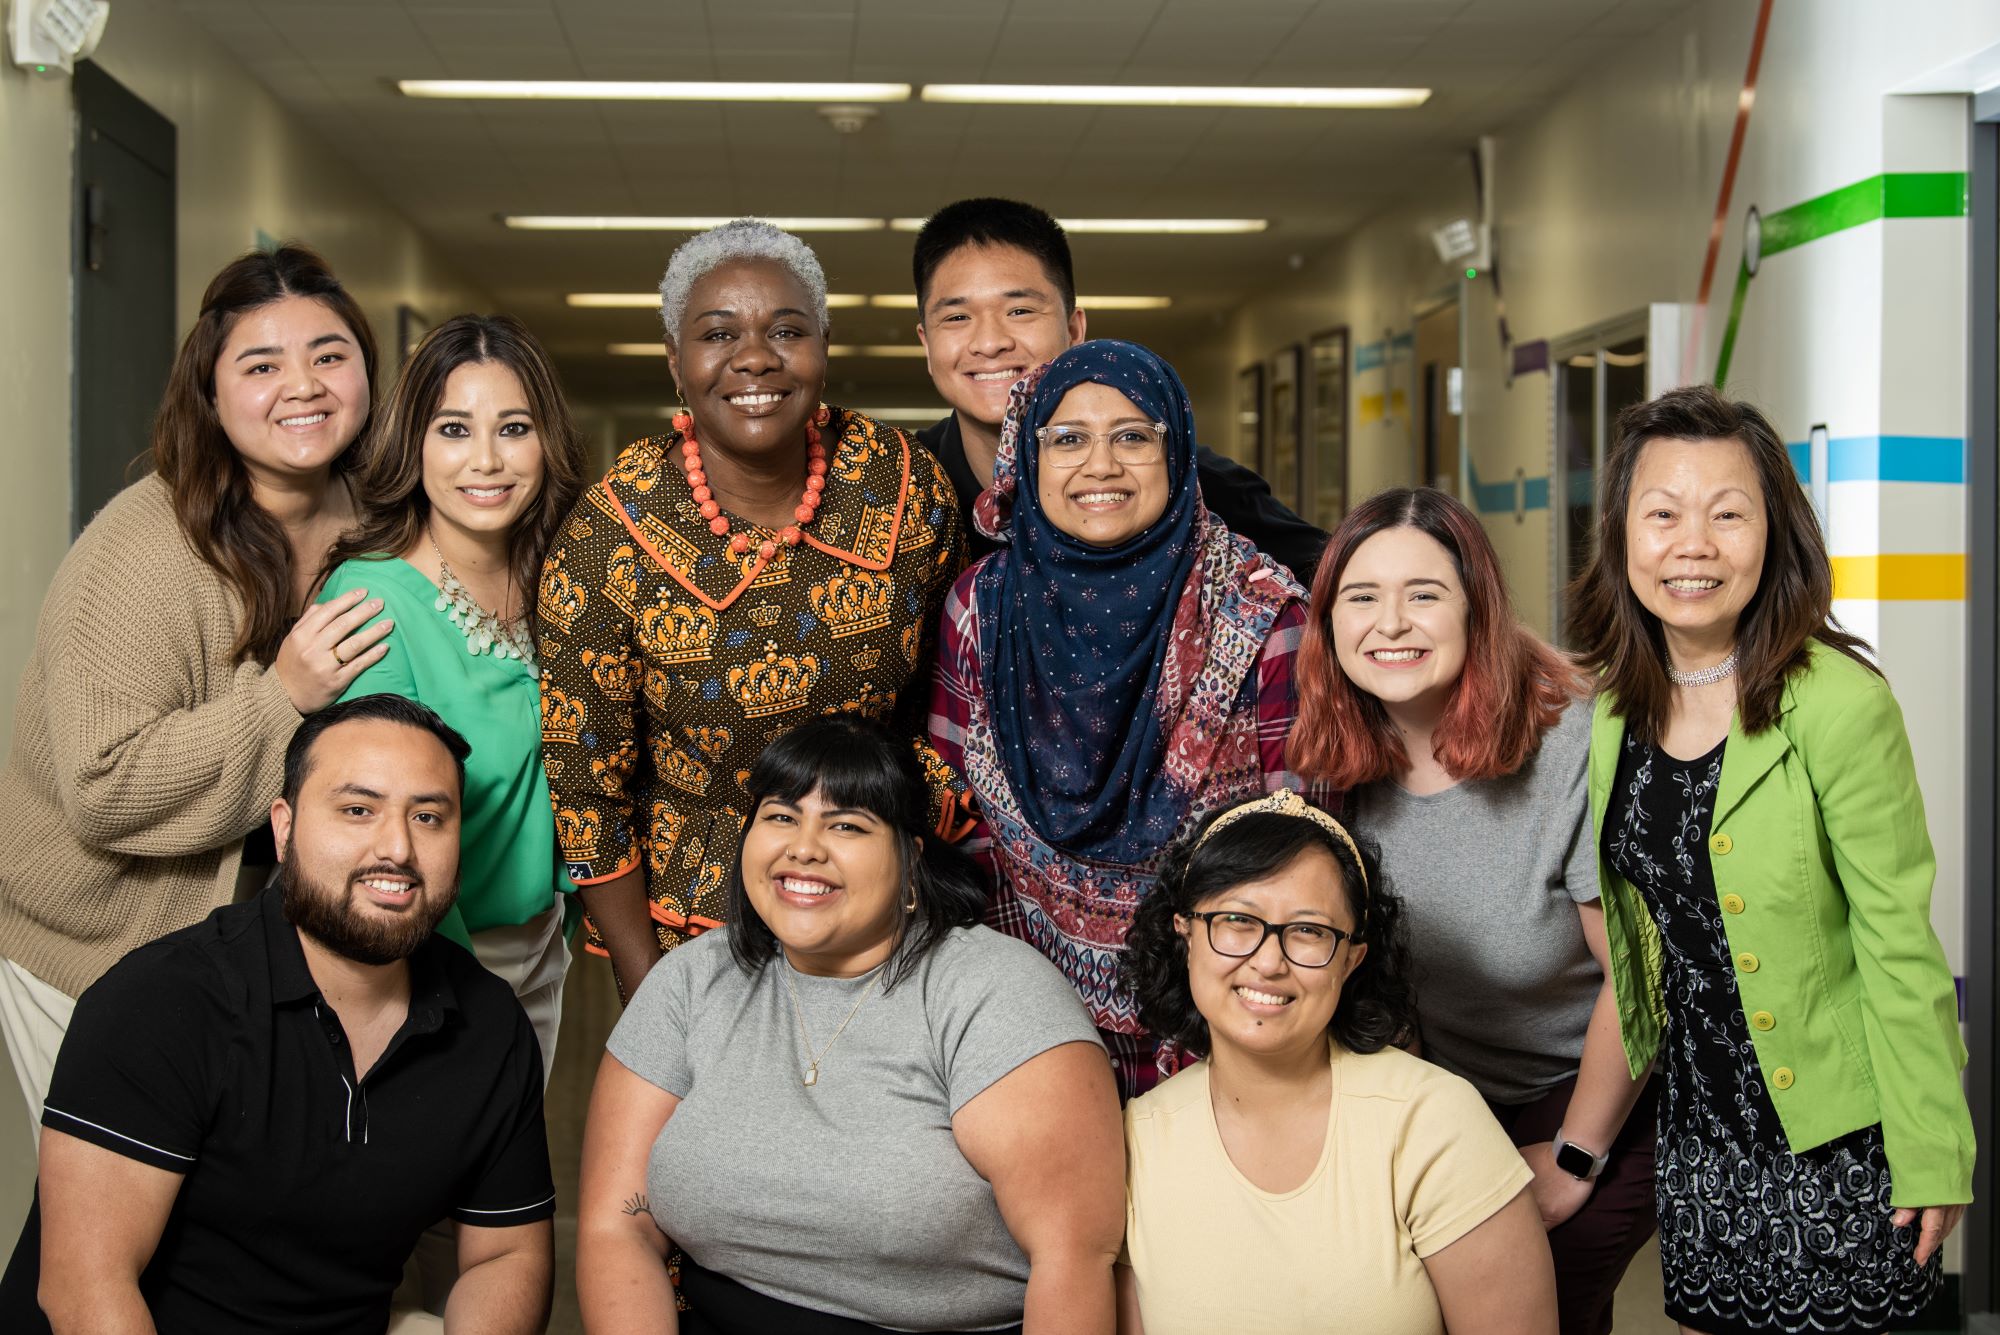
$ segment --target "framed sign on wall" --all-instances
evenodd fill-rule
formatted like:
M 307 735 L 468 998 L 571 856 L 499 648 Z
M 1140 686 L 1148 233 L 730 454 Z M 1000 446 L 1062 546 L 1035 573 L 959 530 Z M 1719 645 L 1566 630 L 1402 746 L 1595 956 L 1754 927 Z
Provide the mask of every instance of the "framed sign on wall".
M 1332 531 L 1348 509 L 1348 462 L 1349 330 L 1344 326 L 1313 334 L 1308 345 L 1308 363 L 1311 448 L 1308 452 L 1309 508 L 1300 513 L 1324 530 Z
M 1264 434 L 1267 452 L 1259 457 L 1259 467 L 1276 498 L 1295 512 L 1301 509 L 1301 469 L 1303 454 L 1302 349 L 1296 343 L 1273 354 L 1270 359 L 1269 382 L 1269 420 Z

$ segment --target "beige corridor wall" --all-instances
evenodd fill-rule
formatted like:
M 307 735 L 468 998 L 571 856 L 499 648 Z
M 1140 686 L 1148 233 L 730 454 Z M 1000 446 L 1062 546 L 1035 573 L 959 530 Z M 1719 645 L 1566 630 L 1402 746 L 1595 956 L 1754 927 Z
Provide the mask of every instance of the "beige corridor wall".
M 321 250 L 367 311 L 388 364 L 377 390 L 393 369 L 397 306 L 406 302 L 435 321 L 462 310 L 491 309 L 488 297 L 465 282 L 415 227 L 371 191 L 342 156 L 348 146 L 327 143 L 302 127 L 214 41 L 163 0 L 117 0 L 97 61 L 107 72 L 177 127 L 178 207 L 177 307 L 182 328 L 192 321 L 204 286 L 220 265 L 252 246 L 258 233 L 303 240 Z M 0 748 L 12 739 L 14 689 L 28 654 L 43 593 L 69 542 L 72 401 L 71 204 L 73 165 L 73 110 L 69 80 L 33 77 L 9 63 L 0 70 L 0 382 L 0 677 Z M 34 1171 L 24 1112 L 9 1069 L 0 1063 L 0 1247 L 11 1247 L 14 1226 L 25 1214 Z

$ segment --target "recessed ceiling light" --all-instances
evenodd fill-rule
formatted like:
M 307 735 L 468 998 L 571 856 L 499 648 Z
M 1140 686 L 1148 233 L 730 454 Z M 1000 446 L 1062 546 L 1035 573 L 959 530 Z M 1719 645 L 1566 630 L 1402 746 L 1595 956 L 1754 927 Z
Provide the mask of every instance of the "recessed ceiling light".
M 922 101 L 937 103 L 1175 107 L 1236 107 L 1298 109 L 1391 109 L 1421 106 L 1432 95 L 1429 88 L 1340 88 L 1336 87 L 1158 86 L 991 84 L 925 84 L 920 93 Z
M 1174 219 L 1062 218 L 1057 220 L 1066 231 L 1074 233 L 1167 234 L 1185 235 L 1254 233 L 1266 230 L 1270 224 L 1267 219 L 1196 218 Z M 927 220 L 923 218 L 895 218 L 889 224 L 895 231 L 919 232 Z
M 737 220 L 730 216 L 613 216 L 503 215 L 501 220 L 507 227 L 520 230 L 587 231 L 659 231 L 700 232 Z M 764 221 L 792 232 L 821 231 L 844 232 L 881 231 L 886 221 L 878 218 L 808 217 L 760 217 Z M 737 217 L 757 217 L 761 215 L 744 214 Z
M 712 102 L 904 102 L 911 98 L 912 85 L 905 83 L 534 80 L 476 80 L 416 79 L 397 81 L 398 90 L 408 97 L 449 99 L 683 101 Z
M 658 309 L 662 301 L 657 292 L 633 292 L 629 293 L 571 293 L 566 295 L 566 304 L 574 308 L 609 309 Z M 829 308 L 850 308 L 866 306 L 870 299 L 862 294 L 829 293 L 826 298 Z

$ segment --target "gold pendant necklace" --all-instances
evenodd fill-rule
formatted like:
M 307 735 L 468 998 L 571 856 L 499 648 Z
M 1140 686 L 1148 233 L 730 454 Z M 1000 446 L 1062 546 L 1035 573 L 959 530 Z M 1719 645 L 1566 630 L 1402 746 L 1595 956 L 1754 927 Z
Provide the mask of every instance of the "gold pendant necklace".
M 805 1087 L 816 1086 L 820 1064 L 879 982 L 886 965 L 878 966 L 872 979 L 824 1047 L 815 1054 L 801 1005 L 791 976 L 792 970 L 788 961 L 781 959 L 780 964 L 796 1017 L 804 1047 L 810 1061 L 802 1082 Z

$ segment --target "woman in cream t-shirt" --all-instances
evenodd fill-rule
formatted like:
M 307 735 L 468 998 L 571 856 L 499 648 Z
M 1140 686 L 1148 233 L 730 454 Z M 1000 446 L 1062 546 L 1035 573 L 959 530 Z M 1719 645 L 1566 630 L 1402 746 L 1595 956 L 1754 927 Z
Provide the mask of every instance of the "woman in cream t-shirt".
M 1170 855 L 1158 892 L 1142 906 L 1130 938 L 1127 973 L 1148 1028 L 1208 1057 L 1127 1106 L 1128 1223 L 1118 1274 L 1121 1335 L 1231 1331 L 1243 1335 L 1345 1330 L 1402 1335 L 1475 1330 L 1502 1335 L 1551 1335 L 1556 1329 L 1554 1278 L 1545 1234 L 1527 1188 L 1532 1175 L 1469 1083 L 1400 1050 L 1413 1016 L 1395 937 L 1397 911 L 1373 857 L 1336 822 L 1288 791 L 1231 809 Z

